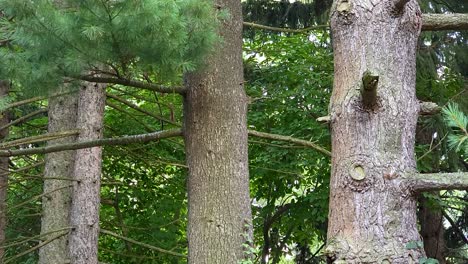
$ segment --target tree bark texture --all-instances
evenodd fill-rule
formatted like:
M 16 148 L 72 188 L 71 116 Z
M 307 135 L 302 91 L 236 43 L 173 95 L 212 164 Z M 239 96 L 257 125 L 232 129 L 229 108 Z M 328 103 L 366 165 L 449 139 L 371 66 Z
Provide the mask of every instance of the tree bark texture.
M 100 182 L 102 162 L 102 147 L 93 147 L 91 148 L 81 149 L 76 151 L 74 171 L 74 176 L 76 181 L 73 182 L 72 199 L 70 218 L 72 230 L 70 234 L 69 245 L 70 258 L 72 264 L 98 264 L 98 256 L 99 216 L 100 194 Z M 81 86 L 79 94 L 77 126 L 81 131 L 78 137 L 78 141 L 82 141 L 93 140 L 101 138 L 103 133 L 103 118 L 105 103 L 105 90 L 102 84 L 87 83 Z
M 249 184 L 247 139 L 248 135 L 246 117 L 247 99 L 243 86 L 242 43 L 242 25 L 241 0 L 217 0 L 214 5 L 229 12 L 229 18 L 221 22 L 219 31 L 223 39 L 217 50 L 206 62 L 207 66 L 198 72 L 185 75 L 187 91 L 184 100 L 184 128 L 187 164 L 189 168 L 188 189 L 188 264 L 236 264 L 249 257 L 245 252 L 252 236 Z
M 71 188 L 62 188 L 70 185 L 70 181 L 50 179 L 44 181 L 44 193 L 51 193 L 42 198 L 42 207 L 41 234 L 49 233 L 52 231 L 62 229 L 70 226 Z M 48 117 L 48 132 L 53 133 L 76 129 L 78 99 L 77 94 L 65 94 L 58 97 L 53 96 L 49 98 Z M 45 178 L 52 177 L 66 178 L 73 179 L 75 150 L 65 151 L 46 154 L 44 174 Z M 68 252 L 68 235 L 65 235 L 47 244 L 39 249 L 39 264 L 60 263 L 65 263 L 69 261 Z M 72 136 L 48 141 L 47 145 L 73 143 L 77 137 Z M 58 234 L 52 233 L 43 239 L 50 239 Z M 53 190 L 60 189 L 56 191 Z
M 6 236 L 7 214 L 6 215 L 7 203 L 7 199 L 9 168 L 9 157 L 1 157 L 0 160 L 0 247 L 4 244 Z M 10 86 L 8 81 L 0 80 L 0 98 L 6 97 L 8 95 Z M 2 112 L 4 113 L 0 113 L 0 127 L 8 125 L 9 121 L 7 112 Z M 0 141 L 4 141 L 9 133 L 9 129 L 7 128 L 0 131 Z M 5 251 L 4 248 L 0 248 L 0 263 L 3 263 L 4 255 Z
M 333 91 L 330 105 L 332 137 L 332 169 L 328 234 L 328 243 L 325 252 L 330 263 L 416 263 L 425 256 L 417 226 L 416 207 L 416 198 L 401 176 L 407 172 L 415 172 L 416 163 L 414 153 L 415 131 L 419 108 L 419 104 L 415 95 L 416 49 L 422 21 L 420 10 L 416 0 L 336 0 L 332 8 L 331 25 L 333 39 L 335 74 Z M 362 90 L 364 75 L 377 76 L 376 90 L 377 96 L 374 103 L 370 105 L 363 104 Z

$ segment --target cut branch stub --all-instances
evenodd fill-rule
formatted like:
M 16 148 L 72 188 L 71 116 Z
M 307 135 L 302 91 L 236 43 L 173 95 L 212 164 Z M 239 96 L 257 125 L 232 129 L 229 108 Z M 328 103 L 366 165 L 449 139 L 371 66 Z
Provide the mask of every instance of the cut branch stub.
M 350 174 L 353 179 L 357 181 L 361 181 L 366 177 L 365 172 L 363 167 L 359 165 L 355 165 L 357 166 L 352 167 L 350 171 Z
M 431 102 L 420 102 L 420 109 L 419 114 L 422 115 L 431 115 L 439 113 L 441 109 L 442 108 L 435 103 Z
M 379 76 L 370 72 L 371 71 L 366 71 L 363 75 L 362 80 L 363 84 L 361 92 L 362 98 L 362 102 L 365 109 L 371 109 L 376 105 L 377 97 L 377 89 L 379 78 Z

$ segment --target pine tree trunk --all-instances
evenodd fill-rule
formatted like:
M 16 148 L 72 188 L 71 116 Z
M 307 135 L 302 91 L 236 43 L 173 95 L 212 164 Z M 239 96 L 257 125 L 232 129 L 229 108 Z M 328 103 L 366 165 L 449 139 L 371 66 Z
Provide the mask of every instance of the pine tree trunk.
M 69 251 L 72 264 L 98 264 L 98 258 L 99 217 L 100 199 L 100 182 L 102 162 L 102 147 L 93 147 L 91 148 L 81 149 L 76 151 L 74 173 L 75 181 L 73 183 L 71 213 L 70 217 L 72 229 L 69 241 Z M 105 104 L 105 91 L 104 86 L 91 83 L 86 83 L 81 88 L 79 94 L 77 127 L 81 130 L 77 141 L 83 141 L 97 139 L 101 138 L 103 133 L 103 116 Z
M 42 207 L 41 234 L 49 233 L 53 231 L 65 228 L 70 226 L 71 188 L 62 188 L 71 185 L 72 181 L 53 179 L 45 179 L 43 193 L 51 193 L 42 198 Z M 52 96 L 49 98 L 48 117 L 48 133 L 64 131 L 76 129 L 77 112 L 78 102 L 77 94 L 68 94 L 61 96 Z M 44 177 L 49 178 L 56 177 L 73 179 L 75 151 L 68 151 L 56 152 L 47 154 L 45 158 L 45 164 Z M 69 261 L 68 252 L 68 235 L 66 235 L 54 240 L 39 249 L 39 264 L 60 263 L 66 263 Z M 68 137 L 49 141 L 48 145 L 71 143 L 75 141 L 77 137 Z M 54 237 L 57 233 L 51 233 L 48 237 Z M 47 235 L 44 239 L 48 239 Z
M 199 72 L 186 75 L 186 86 L 188 90 L 184 102 L 184 127 L 187 162 L 189 168 L 188 191 L 189 214 L 188 223 L 188 264 L 238 264 L 243 258 L 249 258 L 245 254 L 247 240 L 252 237 L 249 186 L 246 113 L 247 109 L 247 100 L 243 85 L 242 44 L 242 25 L 241 4 L 240 0 L 217 0 L 214 5 L 229 12 L 229 18 L 223 21 L 219 29 L 223 39 L 217 52 L 208 59 L 206 68 Z
M 427 256 L 428 257 L 439 260 L 439 264 L 446 264 L 445 255 L 447 251 L 446 245 L 444 237 L 443 216 L 443 212 L 441 208 L 435 208 L 431 207 L 428 203 L 427 198 L 421 195 L 419 199 L 420 208 L 418 213 L 418 217 L 421 228 L 420 233 L 422 237 L 424 244 L 424 249 Z M 438 192 L 433 194 L 438 196 Z
M 3 246 L 6 236 L 7 212 L 6 213 L 7 205 L 7 199 L 9 168 L 9 157 L 0 157 L 0 246 Z M 8 82 L 0 80 L 0 98 L 6 97 L 8 95 L 10 86 Z M 0 114 L 0 127 L 7 125 L 9 122 L 8 113 L 4 112 Z M 3 141 L 7 137 L 9 133 L 9 128 L 0 131 L 0 141 Z M 4 248 L 0 248 L 0 263 L 3 263 L 5 250 Z
M 425 256 L 417 227 L 416 206 L 416 198 L 406 183 L 402 180 L 402 176 L 409 172 L 415 172 L 414 139 L 419 107 L 415 94 L 415 59 L 417 42 L 421 26 L 421 14 L 416 0 L 336 0 L 332 8 L 331 25 L 333 40 L 335 68 L 334 86 L 330 107 L 332 135 L 332 169 L 328 237 L 328 245 L 325 251 L 330 263 L 384 263 L 401 264 L 416 263 Z

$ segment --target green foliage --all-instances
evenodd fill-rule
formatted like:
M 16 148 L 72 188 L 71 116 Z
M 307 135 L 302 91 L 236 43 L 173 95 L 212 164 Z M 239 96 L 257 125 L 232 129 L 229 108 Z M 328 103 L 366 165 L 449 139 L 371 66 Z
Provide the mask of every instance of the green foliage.
M 119 75 L 129 75 L 142 72 L 156 74 L 158 79 L 171 80 L 180 76 L 182 72 L 192 71 L 202 63 L 204 57 L 212 48 L 217 39 L 216 33 L 217 23 L 210 1 L 188 0 L 167 1 L 162 0 L 115 1 L 63 0 L 60 5 L 48 0 L 24 1 L 1 0 L 0 7 L 4 13 L 2 24 L 5 31 L 3 38 L 9 40 L 9 48 L 2 49 L 0 55 L 0 75 L 4 78 L 14 78 L 26 89 L 39 92 L 57 87 L 62 83 L 63 76 L 76 77 L 88 71 L 108 72 Z
M 454 103 L 450 103 L 445 107 L 444 107 L 442 111 L 444 116 L 444 120 L 446 121 L 448 126 L 452 128 L 453 134 L 448 135 L 448 142 L 450 146 L 458 151 L 463 151 L 468 154 L 468 116 L 461 112 L 458 105 Z
M 251 100 L 248 117 L 250 128 L 260 131 L 296 137 L 314 141 L 325 147 L 330 146 L 328 128 L 318 123 L 315 118 L 326 115 L 332 84 L 333 67 L 328 34 L 315 33 L 310 36 L 304 35 L 281 36 L 256 34 L 255 38 L 244 42 L 246 89 Z M 314 245 L 324 239 L 328 210 L 328 194 L 329 158 L 312 150 L 273 141 L 266 141 L 256 138 L 249 138 L 249 148 L 251 185 L 251 192 L 254 199 L 253 207 L 255 236 L 256 244 L 263 245 L 263 227 L 284 206 L 289 206 L 288 210 L 278 216 L 269 229 L 270 259 L 271 263 L 278 263 L 286 251 L 295 250 L 294 243 L 300 243 Z

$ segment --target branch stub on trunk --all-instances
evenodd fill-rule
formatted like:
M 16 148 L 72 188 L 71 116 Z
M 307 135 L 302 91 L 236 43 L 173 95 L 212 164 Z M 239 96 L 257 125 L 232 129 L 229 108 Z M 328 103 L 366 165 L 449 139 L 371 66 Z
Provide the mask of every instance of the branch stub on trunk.
M 365 71 L 362 78 L 363 86 L 361 92 L 362 98 L 362 102 L 365 109 L 371 109 L 375 107 L 377 100 L 377 89 L 379 78 L 379 76 L 369 71 Z

